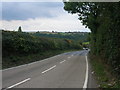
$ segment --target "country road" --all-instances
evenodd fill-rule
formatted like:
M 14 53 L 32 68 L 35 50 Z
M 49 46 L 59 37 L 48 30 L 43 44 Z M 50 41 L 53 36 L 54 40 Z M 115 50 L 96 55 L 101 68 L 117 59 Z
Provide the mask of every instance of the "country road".
M 70 52 L 57 55 L 43 60 L 28 64 L 23 65 L 16 67 L 3 70 L 2 73 L 3 77 L 2 78 L 2 85 L 4 89 L 15 88 L 88 88 L 89 86 L 93 88 L 94 88 L 95 85 L 94 85 L 95 82 L 88 78 L 91 78 L 91 75 L 89 75 L 89 66 L 87 58 L 87 55 L 88 51 L 86 50 L 81 50 L 83 51 Z M 94 84 L 90 84 L 89 84 L 89 82 L 92 83 Z

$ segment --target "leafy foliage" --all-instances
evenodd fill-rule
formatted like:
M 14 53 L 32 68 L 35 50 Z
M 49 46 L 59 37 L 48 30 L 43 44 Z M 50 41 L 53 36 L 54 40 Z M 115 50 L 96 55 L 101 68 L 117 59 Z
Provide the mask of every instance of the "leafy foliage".
M 63 32 L 59 33 L 61 32 L 55 33 L 48 33 L 50 34 L 46 33 L 37 32 L 32 34 L 35 36 L 42 37 L 58 38 L 65 39 L 77 40 L 78 41 L 84 42 L 88 41 L 87 36 L 88 38 L 88 33 L 86 32 L 80 32 L 74 33 L 76 32 L 71 32 L 61 33 Z
M 43 59 L 47 57 L 49 57 L 53 55 L 57 54 L 61 52 L 61 53 L 68 50 L 78 50 L 82 49 L 82 47 L 79 42 L 73 41 L 75 40 L 65 39 L 56 38 L 40 37 L 39 35 L 39 37 L 32 34 L 23 32 L 7 31 L 2 31 L 2 50 L 3 48 L 2 55 L 2 60 L 3 58 L 2 62 L 3 68 L 6 68 L 27 63 L 28 63 L 38 60 Z
M 109 65 L 111 65 L 113 69 L 112 72 L 117 73 L 119 76 L 120 74 L 120 43 L 119 37 L 120 39 L 120 2 L 108 3 L 104 2 L 105 3 L 93 2 L 65 2 L 64 5 L 65 3 L 64 9 L 70 13 L 75 14 L 73 13 L 77 13 L 79 17 L 83 24 L 91 30 L 90 38 L 91 48 L 91 53 L 95 55 L 99 55 L 101 57 L 105 59 L 102 59 L 106 61 L 103 61 Z
M 18 54 L 29 54 L 41 52 L 48 50 L 60 50 L 75 49 L 80 49 L 82 48 L 79 43 L 72 40 L 66 39 L 60 39 L 52 38 L 38 37 L 28 33 L 25 33 L 21 32 L 23 33 L 8 31 L 2 31 L 2 33 L 3 39 L 2 37 L 3 45 L 3 56 L 9 55 L 10 53 L 10 52 Z
M 21 26 L 18 28 L 18 32 L 22 32 Z

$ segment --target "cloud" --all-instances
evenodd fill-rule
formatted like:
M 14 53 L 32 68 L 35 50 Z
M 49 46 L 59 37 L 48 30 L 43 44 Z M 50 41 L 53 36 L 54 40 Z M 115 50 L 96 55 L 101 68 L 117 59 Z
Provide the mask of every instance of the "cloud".
M 57 31 L 61 32 L 62 30 L 62 32 L 71 31 L 78 31 L 87 32 L 85 31 L 89 32 L 89 29 L 86 29 L 81 23 L 78 19 L 77 15 L 65 14 L 63 15 L 61 15 L 57 17 L 51 18 L 39 18 L 24 20 L 13 20 L 9 21 L 5 20 L 2 21 L 3 27 L 2 27 L 3 29 L 12 30 L 18 30 L 16 29 L 20 26 L 22 26 L 24 32 L 25 31 Z
M 63 0 L 0 0 L 3 2 L 63 2 Z
M 34 18 L 43 17 L 49 17 L 47 18 L 55 17 L 58 15 L 54 13 L 58 13 L 59 13 L 60 9 L 59 11 L 60 7 L 62 11 L 63 8 L 63 3 L 57 2 L 52 3 L 50 2 L 6 2 L 2 3 L 2 8 L 3 20 L 23 20 L 31 18 L 36 19 Z M 53 13 L 51 13 L 52 11 Z M 64 12 L 60 12 L 62 13 Z
M 3 14 L 2 12 L 3 17 L 1 21 L 0 19 L 0 24 L 2 21 L 2 29 L 9 30 L 17 30 L 17 28 L 22 25 L 23 31 L 54 31 L 81 31 L 85 32 L 88 31 L 89 33 L 89 29 L 84 28 L 84 27 L 78 19 L 78 16 L 76 15 L 69 14 L 63 9 L 64 5 L 62 2 L 3 2 L 2 6 L 3 6 L 2 10 Z

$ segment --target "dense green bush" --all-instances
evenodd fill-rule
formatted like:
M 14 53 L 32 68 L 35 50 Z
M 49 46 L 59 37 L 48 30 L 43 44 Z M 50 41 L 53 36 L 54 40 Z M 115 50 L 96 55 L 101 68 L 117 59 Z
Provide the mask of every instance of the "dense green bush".
M 119 41 L 120 37 L 120 2 L 113 2 L 105 3 L 107 2 L 102 3 L 96 2 L 65 2 L 64 5 L 65 3 L 64 9 L 68 11 L 68 12 L 73 14 L 76 13 L 78 14 L 79 18 L 85 26 L 89 28 L 91 30 L 90 39 L 91 49 L 91 53 L 100 57 L 104 60 L 104 62 L 111 66 L 113 68 L 112 72 L 117 73 L 119 77 L 120 73 L 120 39 Z
M 59 32 L 53 33 L 49 33 L 35 32 L 37 33 L 33 33 L 32 35 L 40 37 L 44 37 L 55 38 L 67 39 L 74 40 L 78 40 L 84 42 L 89 41 L 87 40 L 88 34 L 87 32 L 77 32 L 79 33 L 71 32 L 63 32 L 65 33 Z
M 60 50 L 75 49 L 80 49 L 82 48 L 79 43 L 72 40 L 66 39 L 60 39 L 52 38 L 38 37 L 28 33 L 20 32 L 6 31 L 2 31 L 3 51 L 3 56 L 8 55 L 12 54 L 10 53 L 19 54 L 29 54 L 41 52 L 49 50 Z

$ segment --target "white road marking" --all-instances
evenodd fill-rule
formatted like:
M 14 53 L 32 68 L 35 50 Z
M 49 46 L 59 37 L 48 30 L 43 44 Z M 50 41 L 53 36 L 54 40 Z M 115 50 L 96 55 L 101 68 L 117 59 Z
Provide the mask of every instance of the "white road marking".
M 72 57 L 67 57 L 70 58 Z
M 13 88 L 14 87 L 26 82 L 30 80 L 32 78 L 27 78 L 29 79 L 26 79 L 20 82 L 8 87 L 7 89 Z
M 61 56 L 61 53 L 60 55 L 56 55 L 52 57 L 47 58 L 42 60 L 30 63 L 22 65 L 20 65 L 18 66 L 5 69 L 1 70 L 4 71 L 5 71 L 18 68 L 27 66 L 28 65 L 36 64 L 37 63 L 41 62 L 46 61 L 51 58 L 55 58 L 56 57 Z M 64 54 L 64 53 L 63 52 L 63 54 Z
M 67 60 L 64 60 L 60 62 L 60 64 L 66 61 Z
M 87 55 L 85 56 L 86 60 L 86 72 L 85 81 L 83 87 L 84 90 L 86 90 L 88 82 L 88 62 Z
M 42 72 L 43 73 L 44 73 L 56 67 L 56 65 L 55 65 L 50 68 Z

